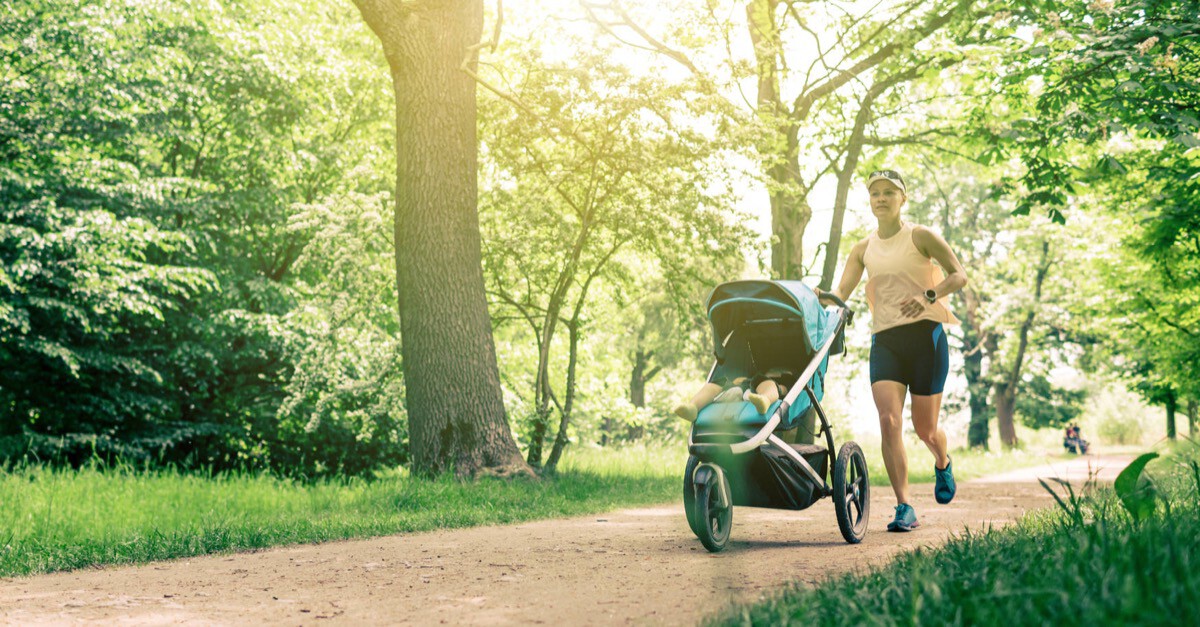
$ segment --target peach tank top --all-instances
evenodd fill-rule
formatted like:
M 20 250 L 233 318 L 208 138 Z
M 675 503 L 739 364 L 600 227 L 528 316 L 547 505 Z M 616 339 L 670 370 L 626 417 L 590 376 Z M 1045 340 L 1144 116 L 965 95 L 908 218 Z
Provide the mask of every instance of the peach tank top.
M 872 334 L 920 320 L 930 320 L 947 324 L 961 324 L 950 308 L 947 297 L 942 297 L 932 304 L 927 304 L 924 312 L 915 318 L 906 318 L 901 315 L 900 305 L 909 298 L 914 297 L 924 304 L 923 292 L 934 287 L 945 278 L 942 269 L 929 258 L 921 254 L 913 241 L 913 225 L 904 222 L 899 232 L 888 238 L 880 238 L 877 231 L 869 236 L 864 256 L 864 262 L 868 275 L 866 293 L 869 306 L 872 313 Z

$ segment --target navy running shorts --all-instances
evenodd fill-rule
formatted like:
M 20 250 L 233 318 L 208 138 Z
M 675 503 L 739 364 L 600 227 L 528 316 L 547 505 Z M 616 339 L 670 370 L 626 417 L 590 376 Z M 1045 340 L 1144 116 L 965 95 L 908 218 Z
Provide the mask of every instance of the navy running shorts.
M 916 322 L 888 329 L 873 335 L 870 354 L 870 380 L 872 384 L 879 381 L 894 381 L 907 385 L 911 394 L 927 396 L 943 393 L 949 365 L 948 343 L 941 323 L 928 320 L 921 320 Z

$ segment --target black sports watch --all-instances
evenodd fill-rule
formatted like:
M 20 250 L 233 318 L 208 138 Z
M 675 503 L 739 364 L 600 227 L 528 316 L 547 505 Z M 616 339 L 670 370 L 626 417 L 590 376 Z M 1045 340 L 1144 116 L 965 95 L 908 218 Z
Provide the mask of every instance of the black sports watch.
M 924 297 L 928 303 L 932 304 L 937 301 L 937 296 L 936 292 L 932 289 L 927 289 L 924 293 Z

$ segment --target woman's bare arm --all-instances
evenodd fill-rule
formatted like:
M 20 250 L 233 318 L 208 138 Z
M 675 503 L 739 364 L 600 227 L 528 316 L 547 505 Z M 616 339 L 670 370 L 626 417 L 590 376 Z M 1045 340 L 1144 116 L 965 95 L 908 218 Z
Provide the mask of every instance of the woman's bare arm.
M 949 295 L 960 290 L 967 285 L 968 279 L 964 268 L 949 245 L 941 235 L 927 228 L 919 226 L 913 230 L 913 240 L 920 253 L 936 260 L 946 273 L 945 279 L 933 288 L 939 298 Z
M 863 254 L 866 248 L 867 240 L 865 239 L 857 243 L 851 251 L 849 255 L 837 288 L 829 291 L 846 302 L 850 297 L 860 282 L 865 268 Z

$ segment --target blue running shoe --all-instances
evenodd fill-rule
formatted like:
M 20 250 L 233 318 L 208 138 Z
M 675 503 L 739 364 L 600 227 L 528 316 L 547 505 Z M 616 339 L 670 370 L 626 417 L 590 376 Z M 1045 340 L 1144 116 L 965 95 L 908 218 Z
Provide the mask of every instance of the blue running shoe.
M 887 525 L 887 531 L 892 532 L 908 532 L 918 527 L 919 523 L 915 515 L 913 508 L 907 503 L 901 503 L 895 509 L 895 517 L 893 521 Z
M 947 504 L 951 502 L 955 495 L 956 491 L 956 485 L 952 471 L 952 462 L 948 457 L 948 462 L 945 469 L 938 469 L 935 463 L 935 498 L 938 504 Z

